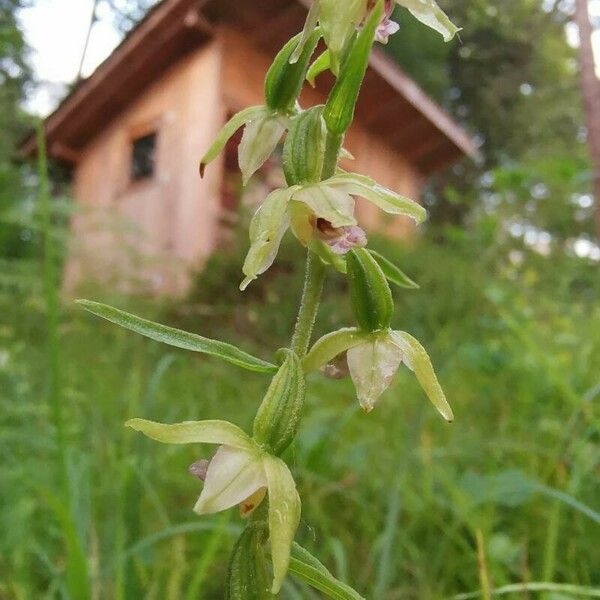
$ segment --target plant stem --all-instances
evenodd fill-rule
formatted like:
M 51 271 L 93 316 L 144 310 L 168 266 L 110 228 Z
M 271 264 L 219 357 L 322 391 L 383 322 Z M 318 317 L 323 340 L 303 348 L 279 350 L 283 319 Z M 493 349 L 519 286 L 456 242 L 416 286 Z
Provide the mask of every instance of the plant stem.
M 325 275 L 325 268 L 320 259 L 313 253 L 309 250 L 307 256 L 304 286 L 299 312 L 297 318 L 291 345 L 291 349 L 301 358 L 305 356 L 307 352 L 320 301 L 321 294 Z
M 308 249 L 305 276 L 304 287 L 299 311 L 292 340 L 291 349 L 302 359 L 307 352 L 319 304 L 325 275 L 325 268 L 321 261 L 315 254 Z M 344 136 L 327 132 L 326 145 L 322 173 L 322 180 L 327 179 L 335 174 L 339 153 Z
M 340 135 L 328 132 L 326 139 L 325 151 L 322 172 L 322 179 L 324 180 L 332 177 L 335 173 L 339 156 L 340 149 L 343 141 L 343 135 Z

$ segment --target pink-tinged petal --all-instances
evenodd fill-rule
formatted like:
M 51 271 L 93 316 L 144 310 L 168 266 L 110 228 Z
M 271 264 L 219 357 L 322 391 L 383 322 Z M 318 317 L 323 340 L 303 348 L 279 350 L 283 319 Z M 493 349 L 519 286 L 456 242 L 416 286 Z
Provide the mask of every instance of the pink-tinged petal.
M 258 489 L 267 487 L 267 482 L 261 457 L 258 453 L 222 445 L 210 462 L 207 472 L 203 490 L 194 508 L 195 513 L 204 514 L 219 512 L 240 504 L 250 498 Z
M 331 248 L 334 253 L 341 255 L 345 254 L 353 248 L 366 246 L 367 242 L 367 238 L 364 230 L 357 226 L 351 226 L 333 227 L 331 223 L 325 219 L 319 218 L 316 225 L 317 236 Z
M 195 462 L 189 466 L 188 470 L 190 474 L 196 477 L 202 481 L 205 481 L 210 461 L 206 459 L 202 459 Z
M 373 409 L 377 400 L 389 386 L 398 369 L 403 357 L 401 350 L 388 337 L 374 336 L 371 340 L 348 349 L 347 354 L 348 365 L 351 377 L 354 384 L 361 407 L 368 413 Z
M 396 33 L 400 28 L 399 24 L 392 20 L 387 17 L 384 17 L 378 26 L 376 30 L 375 37 L 376 41 L 383 44 L 387 44 L 390 36 Z

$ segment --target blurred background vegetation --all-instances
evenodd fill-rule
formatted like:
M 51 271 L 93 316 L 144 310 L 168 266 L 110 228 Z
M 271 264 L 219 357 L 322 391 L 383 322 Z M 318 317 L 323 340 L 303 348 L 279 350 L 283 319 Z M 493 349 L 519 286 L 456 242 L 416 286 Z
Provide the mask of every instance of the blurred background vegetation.
M 421 237 L 408 244 L 373 236 L 371 241 L 421 285 L 421 290 L 396 293 L 396 325 L 412 333 L 427 345 L 457 417 L 452 427 L 439 419 L 408 372 L 403 372 L 368 419 L 358 410 L 351 383 L 310 378 L 307 416 L 289 458 L 301 490 L 304 511 L 298 537 L 338 575 L 374 600 L 450 598 L 473 591 L 473 598 L 486 598 L 486 589 L 515 583 L 550 582 L 573 585 L 542 593 L 547 600 L 579 597 L 600 587 L 600 416 L 597 403 L 600 392 L 600 251 L 594 241 L 592 182 L 579 89 L 577 51 L 567 42 L 573 26 L 572 3 L 531 0 L 455 0 L 441 3 L 463 28 L 461 43 L 445 45 L 414 21 L 400 16 L 402 30 L 387 47 L 404 69 L 478 137 L 483 157 L 481 164 L 463 163 L 429 181 L 425 199 L 432 216 Z M 69 191 L 58 168 L 50 165 L 52 202 L 44 208 L 35 166 L 21 161 L 14 148 L 33 120 L 20 106 L 36 82 L 27 66 L 25 45 L 15 17 L 21 0 L 3 0 L 0 6 L 0 430 L 0 598 L 218 599 L 237 522 L 234 513 L 196 520 L 190 509 L 200 486 L 187 473 L 187 465 L 198 458 L 194 448 L 165 448 L 127 433 L 121 423 L 134 414 L 163 421 L 228 417 L 246 428 L 268 383 L 262 375 L 244 374 L 218 361 L 175 351 L 100 322 L 57 300 L 58 275 L 68 240 Z M 170 324 L 234 342 L 260 355 L 287 343 L 300 289 L 302 251 L 287 242 L 275 266 L 242 296 L 236 289 L 246 244 L 242 218 L 238 240 L 212 257 L 187 298 L 176 301 L 123 297 L 91 285 L 85 294 Z M 317 333 L 351 322 L 344 281 L 333 274 L 328 280 Z M 124 31 L 143 13 L 144 2 L 112 3 Z M 283 595 L 289 599 L 318 597 L 291 579 Z M 508 598 L 540 598 L 537 592 L 518 591 Z

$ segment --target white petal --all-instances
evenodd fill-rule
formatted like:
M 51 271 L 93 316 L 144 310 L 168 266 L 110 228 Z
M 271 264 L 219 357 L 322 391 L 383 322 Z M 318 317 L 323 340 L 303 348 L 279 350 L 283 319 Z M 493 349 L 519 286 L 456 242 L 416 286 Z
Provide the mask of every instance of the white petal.
M 349 194 L 342 190 L 333 188 L 329 186 L 320 184 L 306 186 L 294 193 L 293 200 L 302 202 L 309 206 L 316 216 L 325 219 L 330 222 L 333 227 L 340 227 L 350 225 L 356 225 L 357 221 L 354 217 L 354 200 Z
M 403 360 L 407 367 L 411 369 L 415 374 L 421 386 L 430 400 L 440 413 L 448 422 L 454 419 L 453 412 L 438 381 L 430 359 L 426 351 L 420 343 L 413 337 L 405 332 L 398 331 L 391 334 L 391 338 L 403 355 Z
M 368 342 L 360 344 L 347 350 L 347 359 L 351 377 L 355 386 L 359 401 L 363 409 L 368 412 L 372 410 L 377 400 L 389 386 L 402 360 L 402 351 L 386 336 L 376 335 Z
M 199 514 L 213 513 L 225 510 L 243 502 L 251 496 L 259 489 L 268 485 L 261 457 L 257 452 L 251 452 L 227 446 L 221 446 L 211 460 L 202 492 L 194 508 L 195 512 Z
M 238 150 L 239 167 L 242 172 L 243 181 L 245 185 L 250 178 L 264 163 L 268 159 L 275 149 L 285 130 L 285 124 L 280 116 L 267 113 L 258 117 L 247 123 Z
M 281 459 L 266 454 L 264 458 L 264 468 L 268 482 L 269 506 L 269 519 L 270 539 L 274 578 L 273 582 L 272 593 L 277 594 L 280 590 L 289 566 L 291 547 L 300 520 L 301 504 L 294 480 L 287 466 Z

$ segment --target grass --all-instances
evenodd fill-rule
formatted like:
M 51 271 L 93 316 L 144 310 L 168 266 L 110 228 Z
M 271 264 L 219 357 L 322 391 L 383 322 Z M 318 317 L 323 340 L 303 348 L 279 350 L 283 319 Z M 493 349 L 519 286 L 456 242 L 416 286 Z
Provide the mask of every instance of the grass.
M 428 347 L 457 418 L 450 427 L 438 417 L 406 369 L 368 417 L 358 409 L 350 382 L 311 376 L 305 416 L 299 438 L 288 455 L 304 501 L 298 541 L 315 552 L 328 568 L 371 600 L 507 597 L 561 599 L 597 594 L 600 583 L 599 468 L 600 316 L 597 266 L 564 256 L 549 260 L 528 253 L 521 264 L 483 240 L 447 238 L 443 245 L 426 240 L 412 252 L 380 240 L 377 244 L 421 284 L 421 291 L 397 294 L 397 326 L 411 332 Z M 169 348 L 119 329 L 64 302 L 56 328 L 60 386 L 57 397 L 63 421 L 63 455 L 57 437 L 56 406 L 48 390 L 47 305 L 42 294 L 25 286 L 5 288 L 0 296 L 3 319 L 0 328 L 0 598 L 220 599 L 229 550 L 241 524 L 235 512 L 198 519 L 191 510 L 201 485 L 187 474 L 187 467 L 209 449 L 161 446 L 124 429 L 123 422 L 134 415 L 165 421 L 226 417 L 247 429 L 269 379 L 212 359 Z M 187 302 L 165 305 L 94 293 L 93 297 L 168 323 L 237 343 L 269 360 L 271 350 L 286 343 L 302 279 L 293 249 L 285 248 L 277 267 L 243 297 L 234 292 L 239 266 L 238 254 L 215 256 Z M 319 332 L 350 323 L 341 280 L 329 277 Z M 290 578 L 282 597 L 308 599 L 322 597 Z

